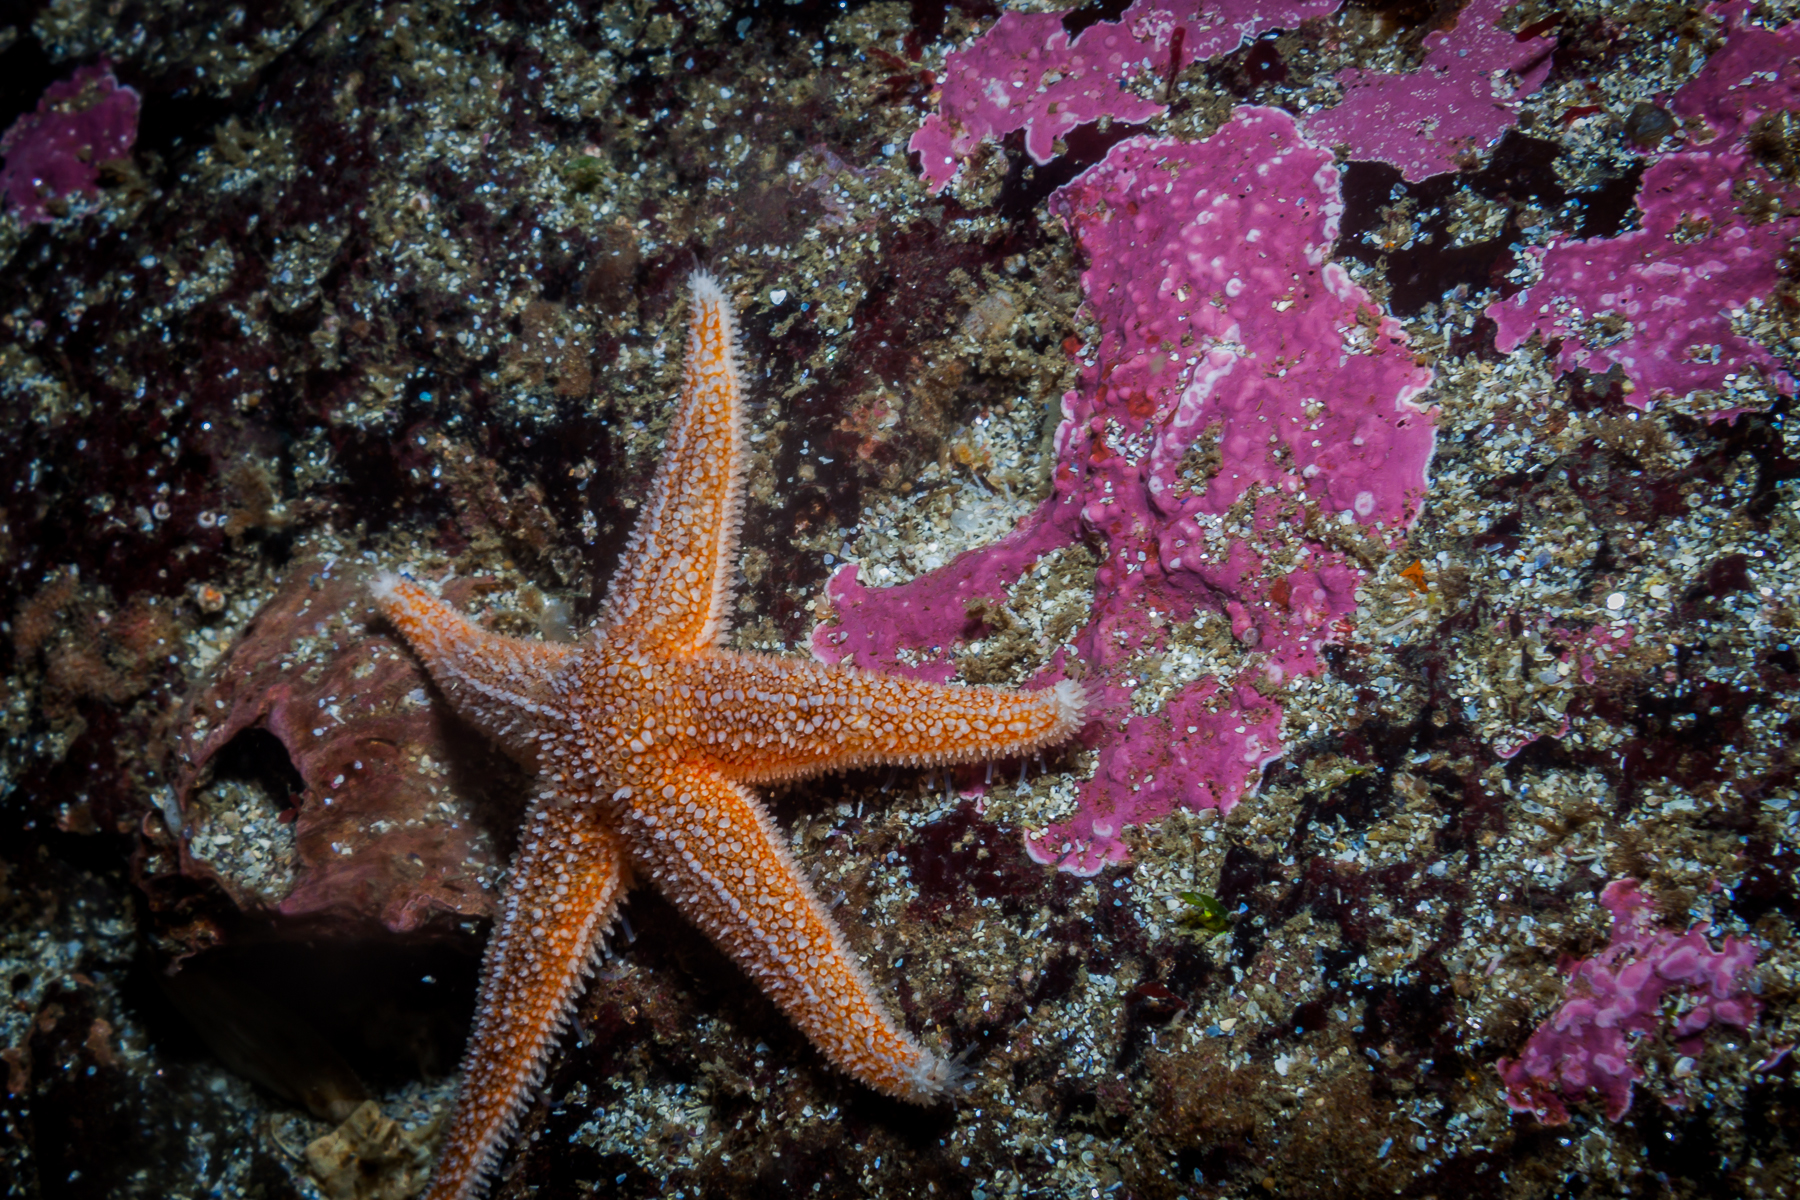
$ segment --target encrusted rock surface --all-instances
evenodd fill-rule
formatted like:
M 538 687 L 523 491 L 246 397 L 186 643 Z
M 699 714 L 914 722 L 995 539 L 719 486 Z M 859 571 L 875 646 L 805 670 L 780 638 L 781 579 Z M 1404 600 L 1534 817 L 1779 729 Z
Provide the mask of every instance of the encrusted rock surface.
M 496 1195 L 1428 1196 L 1773 1195 L 1796 1190 L 1800 774 L 1800 476 L 1792 428 L 1797 292 L 1784 245 L 1800 148 L 1785 64 L 1794 5 L 1485 4 L 1456 22 L 1418 9 L 1234 2 L 1229 29 L 1175 4 L 1013 14 L 980 5 L 299 3 L 279 7 L 36 5 L 0 33 L 0 130 L 78 96 L 136 95 L 136 134 L 67 201 L 0 211 L 0 958 L 0 1192 L 73 1197 L 398 1195 L 415 1185 L 469 1015 L 489 884 L 509 849 L 526 781 L 448 716 L 369 612 L 358 582 L 384 567 L 429 575 L 492 628 L 566 638 L 586 624 L 656 458 L 681 350 L 684 277 L 703 261 L 739 300 L 755 410 L 737 646 L 870 653 L 900 668 L 989 683 L 1085 671 L 1105 694 L 1099 723 L 1067 753 L 944 775 L 875 772 L 778 792 L 771 805 L 851 941 L 912 1029 L 970 1058 L 970 1104 L 925 1112 L 883 1103 L 833 1071 L 695 930 L 642 890 L 503 1166 Z M 1634 377 L 1630 339 L 1558 261 L 1606 249 L 1627 266 L 1669 221 L 1649 189 L 1708 154 L 1745 184 L 1684 190 L 1674 245 L 1743 233 L 1750 292 L 1705 285 L 1720 352 Z M 1309 138 L 1354 79 L 1431 82 L 1479 24 L 1500 116 L 1435 175 L 1395 137 Z M 1277 499 L 1311 444 L 1225 439 L 1312 396 L 1320 423 L 1370 402 L 1402 464 L 1366 512 L 1316 479 L 1265 511 L 1226 478 L 1234 463 Z M 1665 965 L 1623 1070 L 1508 1089 L 1537 1035 L 1646 961 Z M 908 148 L 932 118 L 981 94 L 980 76 L 1067 86 L 1077 121 L 995 122 L 925 163 Z M 1163 263 L 1227 147 L 1248 170 L 1224 204 L 1234 236 Z M 1134 774 L 1204 728 L 1221 744 L 1264 749 L 1239 778 Z M 1022 27 L 1121 54 L 1077 81 L 1007 62 Z M 1329 285 L 1290 304 L 1274 283 L 1202 289 L 1210 266 L 1291 270 L 1310 254 Z M 1060 849 L 1105 788 L 1118 822 L 1076 875 Z M 1351 396 L 1298 360 L 1335 336 L 1349 368 L 1381 363 Z M 1178 526 L 1214 518 L 1234 531 L 1196 571 Z M 1337 428 L 1315 451 L 1354 476 L 1373 457 Z M 1279 202 L 1300 233 L 1266 244 L 1248 234 Z M 1214 351 L 1230 369 L 1209 393 L 1183 372 Z M 172 968 L 216 983 L 203 1017 Z M 1308 613 L 1305 569 L 1338 590 Z M 1745 89 L 1725 65 L 1776 57 Z M 330 1091 L 336 1128 L 294 1099 Z

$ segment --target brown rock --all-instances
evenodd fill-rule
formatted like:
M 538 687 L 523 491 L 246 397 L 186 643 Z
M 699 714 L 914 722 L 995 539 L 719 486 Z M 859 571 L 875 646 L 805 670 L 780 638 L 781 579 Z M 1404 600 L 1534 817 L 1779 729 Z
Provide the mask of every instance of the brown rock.
M 364 572 L 314 560 L 293 565 L 283 585 L 184 705 L 179 730 L 179 768 L 175 791 L 185 835 L 180 838 L 179 874 L 216 880 L 243 910 L 381 924 L 394 932 L 411 932 L 436 917 L 487 915 L 493 906 L 490 885 L 501 860 L 486 831 L 515 823 L 483 819 L 489 788 L 506 797 L 517 777 L 437 703 L 427 677 L 368 606 Z M 467 587 L 452 583 L 446 591 L 457 600 Z

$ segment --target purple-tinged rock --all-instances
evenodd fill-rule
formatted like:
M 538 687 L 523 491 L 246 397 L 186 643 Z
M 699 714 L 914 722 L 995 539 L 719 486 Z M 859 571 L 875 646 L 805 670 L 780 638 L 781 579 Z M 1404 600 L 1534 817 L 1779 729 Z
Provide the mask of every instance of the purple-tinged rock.
M 1641 227 L 1608 240 L 1558 241 L 1534 253 L 1543 269 L 1539 282 L 1487 310 L 1497 323 L 1496 346 L 1509 351 L 1537 331 L 1547 338 L 1563 371 L 1581 366 L 1599 375 L 1617 365 L 1629 380 L 1627 403 L 1642 410 L 1661 398 L 1684 398 L 1699 390 L 1738 395 L 1760 384 L 1791 395 L 1796 386 L 1792 374 L 1764 347 L 1731 327 L 1754 305 L 1767 301 L 1781 280 L 1781 260 L 1800 231 L 1800 218 L 1789 215 L 1800 200 L 1800 187 L 1776 175 L 1752 150 L 1756 124 L 1800 104 L 1800 30 L 1792 25 L 1774 32 L 1744 23 L 1742 5 L 1723 10 L 1735 17 L 1725 45 L 1668 105 L 1690 124 L 1688 142 L 1652 164 L 1642 177 L 1637 203 L 1643 214 Z M 1771 201 L 1766 215 L 1740 201 L 1753 190 Z M 1743 409 L 1733 404 L 1713 416 L 1727 417 Z
M 1335 11 L 1339 0 L 1231 0 L 1211 5 L 1188 0 L 1159 4 L 1138 0 L 1115 21 L 1094 23 L 1071 40 L 1063 24 L 1066 13 L 1007 13 L 969 45 L 948 54 L 941 81 L 939 108 L 910 140 L 909 149 L 920 153 L 922 172 L 934 193 L 940 192 L 978 145 L 1023 128 L 1026 148 L 1036 163 L 1045 164 L 1055 156 L 1055 139 L 1105 115 L 1124 122 L 1143 122 L 1161 113 L 1167 105 L 1127 91 L 1125 83 L 1147 69 L 1168 78 L 1186 64 L 1233 50 L 1268 29 L 1294 27 L 1303 19 Z
M 181 821 L 180 871 L 218 882 L 241 908 L 408 932 L 441 915 L 486 915 L 493 905 L 484 883 L 497 870 L 496 853 L 470 805 L 488 771 L 456 772 L 459 739 L 422 670 L 388 630 L 374 626 L 362 573 L 315 561 L 297 565 L 183 709 L 176 797 Z M 469 582 L 445 589 L 454 603 L 467 599 Z
M 1464 157 L 1485 150 L 1516 121 L 1518 100 L 1536 90 L 1548 75 L 1555 38 L 1533 37 L 1523 41 L 1494 24 L 1509 6 L 1502 0 L 1476 0 L 1457 16 L 1451 29 L 1430 32 L 1424 39 L 1425 57 L 1418 71 L 1392 74 L 1353 68 L 1337 75 L 1346 92 L 1340 104 L 1305 119 L 1307 136 L 1326 146 L 1347 145 L 1351 159 L 1391 163 L 1411 182 L 1458 169 Z
M 946 679 L 953 671 L 941 651 L 967 636 L 972 604 L 1002 595 L 1043 555 L 1084 541 L 1104 545 L 1089 623 L 1071 639 L 1088 677 L 1096 719 L 1084 736 L 1099 758 L 1075 817 L 1029 839 L 1032 856 L 1082 874 L 1124 859 L 1123 829 L 1181 807 L 1228 809 L 1257 784 L 1263 764 L 1282 752 L 1280 692 L 1313 669 L 1332 622 L 1353 610 L 1360 573 L 1324 541 L 1327 522 L 1396 532 L 1416 517 L 1434 439 L 1431 417 L 1413 402 L 1431 381 L 1399 329 L 1329 257 L 1343 203 L 1331 155 L 1304 142 L 1287 113 L 1248 107 L 1203 143 L 1131 138 L 1051 199 L 1090 261 L 1082 286 L 1102 337 L 1063 406 L 1052 497 L 1006 539 L 896 588 L 868 590 L 846 566 L 828 588 L 838 619 L 814 631 L 819 656 Z M 1215 616 L 1230 629 L 1229 679 L 1197 667 L 1185 678 L 1140 679 L 1133 664 L 1145 652 L 1160 655 Z M 1061 656 L 1040 683 L 1072 668 Z
M 1634 1062 L 1636 1043 L 1664 1027 L 1664 996 L 1675 991 L 1689 1006 L 1669 1027 L 1684 1055 L 1698 1055 L 1704 1029 L 1716 1022 L 1742 1029 L 1754 1022 L 1763 1006 L 1749 991 L 1748 975 L 1758 956 L 1753 943 L 1728 936 L 1715 951 L 1705 937 L 1704 922 L 1681 934 L 1653 926 L 1654 905 L 1633 879 L 1612 881 L 1602 892 L 1601 903 L 1613 915 L 1610 944 L 1594 956 L 1565 966 L 1569 978 L 1563 1003 L 1532 1035 L 1517 1059 L 1500 1058 L 1495 1065 L 1506 1086 L 1505 1098 L 1513 1111 L 1530 1112 L 1549 1125 L 1562 1125 L 1570 1119 L 1565 1102 L 1594 1092 L 1604 1101 L 1607 1119 L 1618 1122 L 1630 1108 L 1633 1084 L 1644 1075 Z
M 80 68 L 69 79 L 47 87 L 35 110 L 18 118 L 0 138 L 0 187 L 22 225 L 54 220 L 51 203 L 71 196 L 95 194 L 102 164 L 128 157 L 137 133 L 139 97 L 134 89 L 119 85 L 108 64 Z

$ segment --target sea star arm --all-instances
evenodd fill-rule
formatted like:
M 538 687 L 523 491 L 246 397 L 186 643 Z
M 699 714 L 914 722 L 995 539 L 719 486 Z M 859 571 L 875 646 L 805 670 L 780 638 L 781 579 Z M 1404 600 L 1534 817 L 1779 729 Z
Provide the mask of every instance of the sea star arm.
M 527 762 L 535 756 L 535 735 L 545 727 L 565 728 L 567 716 L 549 684 L 575 651 L 573 647 L 506 637 L 485 631 L 408 579 L 386 573 L 376 579 L 371 590 L 382 613 L 401 632 L 458 713 Z
M 692 311 L 684 381 L 659 466 L 612 583 L 601 630 L 629 630 L 633 641 L 648 652 L 681 656 L 716 646 L 725 632 L 743 508 L 743 437 L 735 314 L 719 285 L 702 271 L 691 277 Z
M 879 1004 L 869 980 L 789 855 L 763 807 L 749 791 L 699 763 L 676 761 L 615 794 L 636 861 L 676 906 L 743 968 L 830 1060 L 854 1077 L 883 1092 L 918 1104 L 942 1097 L 955 1080 L 955 1067 L 918 1044 Z
M 533 809 L 513 864 L 497 927 L 486 950 L 476 1022 L 466 1053 L 457 1103 L 426 1200 L 462 1200 L 478 1194 L 516 1124 L 519 1113 L 541 1081 L 545 1062 L 591 967 L 630 878 L 624 840 L 608 826 L 602 806 L 546 795 Z
M 1068 680 L 1038 691 L 943 684 L 773 656 L 722 653 L 681 665 L 682 677 L 713 713 L 730 715 L 696 731 L 697 748 L 712 758 L 727 777 L 744 782 L 768 782 L 881 763 L 928 766 L 1022 755 L 1064 740 L 1082 725 L 1085 697 L 1079 684 Z

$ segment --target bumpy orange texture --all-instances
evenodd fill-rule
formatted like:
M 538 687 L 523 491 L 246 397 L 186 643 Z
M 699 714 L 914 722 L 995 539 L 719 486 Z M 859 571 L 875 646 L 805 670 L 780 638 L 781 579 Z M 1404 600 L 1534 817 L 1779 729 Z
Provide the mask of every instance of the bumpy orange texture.
M 507 638 L 482 631 L 409 580 L 385 575 L 373 587 L 379 605 L 459 712 L 536 769 L 540 782 L 484 964 L 481 1000 L 453 1121 L 428 1195 L 434 1200 L 478 1195 L 542 1069 L 626 887 L 634 877 L 652 882 L 753 977 L 828 1058 L 870 1087 L 907 1100 L 926 1103 L 946 1094 L 955 1071 L 893 1021 L 747 785 L 872 763 L 939 764 L 1027 753 L 1068 737 L 1080 724 L 1084 697 L 1072 682 L 1037 692 L 932 684 L 802 660 L 722 651 L 743 501 L 743 436 L 734 314 L 718 284 L 697 272 L 684 385 L 658 471 L 595 628 L 571 647 Z

